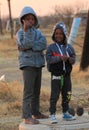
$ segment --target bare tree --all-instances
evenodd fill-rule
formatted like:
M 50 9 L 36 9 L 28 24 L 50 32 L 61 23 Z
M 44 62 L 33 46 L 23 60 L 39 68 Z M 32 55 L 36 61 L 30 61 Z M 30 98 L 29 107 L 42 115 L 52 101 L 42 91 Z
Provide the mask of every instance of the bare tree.
M 11 13 L 11 9 L 10 0 L 7 0 L 8 2 L 9 14 L 10 23 L 11 29 L 11 38 L 13 38 L 13 23 Z
M 78 15 L 76 14 L 80 14 L 81 10 L 88 10 L 89 6 L 88 2 L 89 3 L 88 1 L 84 1 L 84 4 L 83 2 L 79 2 L 75 1 L 77 2 L 73 5 L 75 6 L 67 6 L 61 5 L 63 6 L 57 5 L 55 6 L 54 10 L 54 14 L 57 18 L 57 16 L 61 18 L 58 20 L 62 21 L 60 20 L 65 21 L 63 22 L 67 25 L 68 31 L 69 33 L 70 31 L 71 26 L 73 18 L 74 17 Z
M 0 5 L 0 33 L 3 34 L 2 29 L 2 23 L 1 12 L 1 2 Z
M 55 15 L 60 17 L 59 20 L 62 21 L 67 25 L 68 31 L 69 33 L 71 25 L 74 14 L 74 9 L 72 7 L 68 6 L 67 7 L 65 6 L 55 6 L 54 12 L 54 16 Z

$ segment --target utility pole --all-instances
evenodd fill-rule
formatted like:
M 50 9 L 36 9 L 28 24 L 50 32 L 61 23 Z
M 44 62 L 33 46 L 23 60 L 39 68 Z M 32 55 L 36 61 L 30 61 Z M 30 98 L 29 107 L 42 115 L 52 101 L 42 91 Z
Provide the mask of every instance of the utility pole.
M 0 5 L 0 34 L 4 34 L 2 32 L 2 25 L 1 14 L 1 2 Z
M 9 17 L 11 30 L 11 38 L 13 38 L 13 23 L 11 13 L 11 9 L 10 0 L 7 0 L 8 2 L 9 13 Z

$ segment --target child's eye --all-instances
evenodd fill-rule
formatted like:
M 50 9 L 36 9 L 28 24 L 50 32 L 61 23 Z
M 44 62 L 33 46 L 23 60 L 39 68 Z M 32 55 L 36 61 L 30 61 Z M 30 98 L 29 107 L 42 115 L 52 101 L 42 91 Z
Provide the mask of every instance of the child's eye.
M 27 21 L 31 19 L 29 18 L 25 18 L 26 21 L 27 19 Z

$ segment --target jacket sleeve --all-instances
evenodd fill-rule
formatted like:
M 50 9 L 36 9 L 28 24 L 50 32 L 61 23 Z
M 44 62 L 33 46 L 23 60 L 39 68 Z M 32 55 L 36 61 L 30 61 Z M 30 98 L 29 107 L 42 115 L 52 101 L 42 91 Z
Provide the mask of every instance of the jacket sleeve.
M 47 48 L 47 44 L 46 37 L 39 31 L 41 30 L 36 30 L 36 35 L 34 40 L 34 44 L 32 48 L 34 52 L 35 51 L 42 51 L 46 49 Z
M 53 56 L 51 46 L 48 46 L 46 53 L 46 60 L 48 64 L 52 64 L 60 62 L 61 60 L 60 56 Z
M 72 63 L 73 65 L 76 61 L 76 54 L 74 49 L 69 43 L 68 47 L 68 51 L 69 55 L 72 59 Z
M 20 29 L 17 33 L 16 36 L 18 47 L 21 47 L 25 49 L 31 49 L 33 46 L 33 41 L 34 35 L 32 31 L 24 32 L 24 31 Z

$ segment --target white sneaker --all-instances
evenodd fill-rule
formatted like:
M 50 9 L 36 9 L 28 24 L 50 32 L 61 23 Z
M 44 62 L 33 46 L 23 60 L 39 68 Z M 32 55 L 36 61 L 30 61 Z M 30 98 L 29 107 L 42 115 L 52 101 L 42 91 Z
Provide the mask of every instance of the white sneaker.
M 54 124 L 58 122 L 56 118 L 55 114 L 51 114 L 53 115 L 50 115 L 51 123 Z
M 76 117 L 71 115 L 71 114 L 68 113 L 70 112 L 67 112 L 63 114 L 63 119 L 67 121 L 75 120 L 76 118 Z

